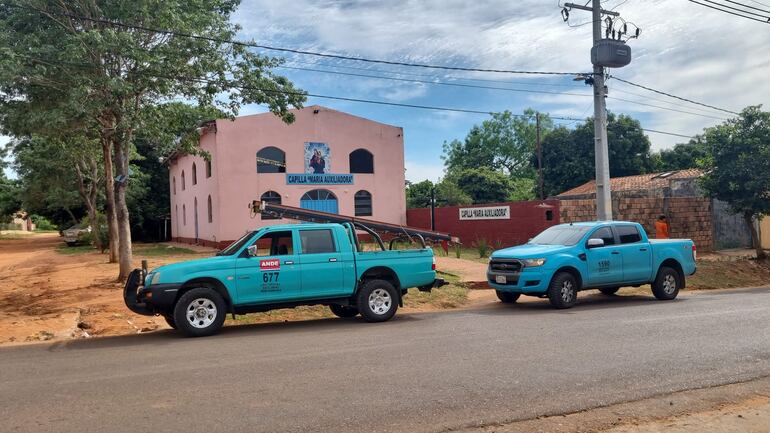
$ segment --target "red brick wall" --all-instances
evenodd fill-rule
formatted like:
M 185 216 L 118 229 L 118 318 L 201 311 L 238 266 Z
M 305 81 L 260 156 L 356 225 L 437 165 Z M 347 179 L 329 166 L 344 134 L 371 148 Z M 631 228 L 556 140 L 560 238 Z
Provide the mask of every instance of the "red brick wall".
M 504 246 L 510 246 L 524 243 L 531 238 L 546 228 L 559 223 L 560 216 L 558 199 L 557 200 L 532 201 L 489 204 L 466 206 L 456 206 L 436 208 L 436 231 L 449 233 L 453 236 L 458 236 L 464 245 L 470 246 L 478 239 L 486 239 L 494 249 L 497 242 Z M 499 206 L 501 205 L 510 206 L 510 219 L 504 220 L 459 220 L 459 208 Z M 425 208 L 407 210 L 407 226 L 431 229 L 430 208 Z M 546 220 L 546 213 L 550 210 L 554 219 L 550 221 Z M 542 205 L 553 206 L 549 208 Z
M 679 197 L 657 198 L 622 197 L 613 197 L 613 217 L 617 220 L 634 221 L 643 225 L 651 238 L 655 235 L 654 223 L 659 215 L 666 215 L 670 228 L 670 237 L 675 238 L 687 238 L 692 239 L 700 250 L 711 250 L 713 246 L 713 233 L 711 211 L 711 199 L 702 197 Z M 595 204 L 595 199 L 581 199 L 579 200 L 561 200 L 560 207 L 561 221 L 566 222 L 591 221 L 596 219 Z

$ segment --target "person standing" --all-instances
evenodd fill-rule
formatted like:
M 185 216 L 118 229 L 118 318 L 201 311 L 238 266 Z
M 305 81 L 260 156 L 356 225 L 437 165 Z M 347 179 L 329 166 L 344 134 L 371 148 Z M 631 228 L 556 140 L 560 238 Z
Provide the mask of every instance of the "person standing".
M 660 215 L 655 223 L 656 239 L 669 239 L 669 226 L 665 215 Z

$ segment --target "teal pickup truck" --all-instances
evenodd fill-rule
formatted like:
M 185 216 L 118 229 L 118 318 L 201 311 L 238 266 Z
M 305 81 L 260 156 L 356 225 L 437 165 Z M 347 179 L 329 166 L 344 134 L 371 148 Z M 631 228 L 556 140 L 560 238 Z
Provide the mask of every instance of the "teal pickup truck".
M 648 283 L 652 285 L 652 292 L 657 299 L 668 300 L 676 298 L 679 290 L 685 287 L 685 278 L 696 271 L 696 247 L 692 241 L 681 239 L 649 240 L 642 226 L 632 222 L 590 222 L 557 225 L 547 229 L 524 245 L 495 251 L 491 256 L 487 272 L 488 283 L 497 291 L 498 298 L 505 303 L 515 303 L 522 294 L 547 298 L 555 308 L 570 308 L 575 304 L 578 290 L 598 289 L 605 294 L 612 295 L 623 286 L 640 286 Z
M 124 290 L 124 300 L 129 309 L 142 315 L 162 315 L 170 326 L 189 336 L 203 336 L 215 333 L 221 328 L 227 314 L 244 314 L 305 305 L 327 305 L 338 317 L 353 317 L 359 314 L 368 322 L 383 322 L 393 317 L 408 288 L 418 287 L 422 292 L 445 283 L 436 277 L 433 250 L 420 238 L 422 248 L 399 250 L 387 249 L 379 236 L 370 230 L 370 234 L 380 247 L 373 251 L 363 251 L 356 234 L 357 227 L 350 223 L 327 223 L 323 224 L 297 224 L 269 226 L 246 234 L 213 257 L 162 266 L 148 273 L 146 269 L 136 269 L 130 275 Z

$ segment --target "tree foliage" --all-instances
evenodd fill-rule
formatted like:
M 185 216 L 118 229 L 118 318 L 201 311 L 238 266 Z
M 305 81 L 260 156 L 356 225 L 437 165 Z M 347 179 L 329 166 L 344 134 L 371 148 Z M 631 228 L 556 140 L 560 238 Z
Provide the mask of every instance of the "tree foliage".
M 503 202 L 507 200 L 511 190 L 511 181 L 509 177 L 500 171 L 496 171 L 486 167 L 479 168 L 470 168 L 462 170 L 451 175 L 450 180 L 454 182 L 459 188 L 471 198 L 474 204 L 478 204 L 499 202 Z
M 697 168 L 707 155 L 706 145 L 702 136 L 698 136 L 686 143 L 676 144 L 672 149 L 665 149 L 652 155 L 653 159 L 653 163 L 655 171 L 670 171 Z
M 544 188 L 546 196 L 553 196 L 587 182 L 595 177 L 595 148 L 593 119 L 590 118 L 572 130 L 560 126 L 547 135 L 542 144 Z M 628 176 L 652 172 L 654 166 L 650 151 L 650 143 L 638 121 L 628 116 L 608 113 L 608 140 L 610 173 L 611 177 Z
M 707 155 L 704 161 L 705 174 L 702 178 L 702 186 L 713 197 L 728 203 L 735 212 L 743 215 L 751 234 L 759 258 L 767 256 L 761 247 L 754 221 L 764 215 L 770 214 L 770 112 L 761 111 L 761 106 L 752 106 L 743 110 L 740 116 L 721 125 L 707 129 L 704 137 Z
M 472 203 L 472 199 L 463 191 L 450 179 L 445 178 L 435 184 L 429 180 L 425 180 L 417 183 L 412 183 L 407 186 L 406 194 L 407 202 L 407 208 L 423 208 L 430 207 L 431 203 L 431 189 L 435 188 L 435 194 L 436 206 L 447 206 L 466 205 Z

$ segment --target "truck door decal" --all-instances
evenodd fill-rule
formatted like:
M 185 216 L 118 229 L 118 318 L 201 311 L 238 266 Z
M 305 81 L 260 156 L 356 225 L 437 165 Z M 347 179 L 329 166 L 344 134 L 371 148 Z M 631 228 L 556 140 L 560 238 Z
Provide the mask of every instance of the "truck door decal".
M 280 270 L 280 260 L 278 259 L 261 259 L 260 262 L 260 271 L 275 270 Z

